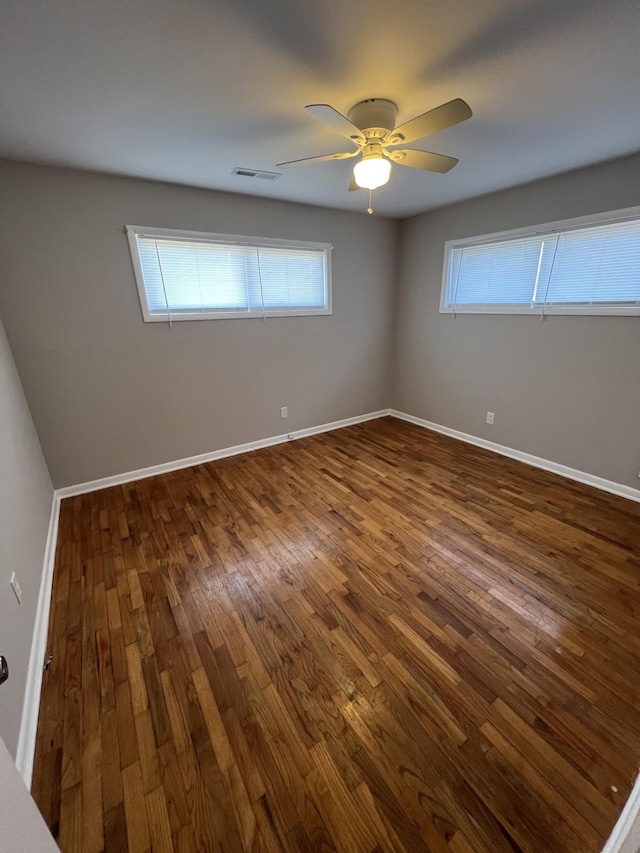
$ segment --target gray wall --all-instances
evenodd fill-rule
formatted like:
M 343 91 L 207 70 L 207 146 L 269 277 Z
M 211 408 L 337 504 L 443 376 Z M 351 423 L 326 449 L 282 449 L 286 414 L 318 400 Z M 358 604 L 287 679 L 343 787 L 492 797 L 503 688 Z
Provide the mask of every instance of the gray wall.
M 0 687 L 0 734 L 14 756 L 17 746 L 31 645 L 47 534 L 52 505 L 53 489 L 4 330 L 0 322 L 0 652 L 9 662 L 10 679 Z M 12 570 L 16 573 L 22 587 L 23 597 L 20 606 L 9 587 Z
M 640 459 L 640 322 L 639 318 L 576 317 L 460 316 L 455 320 L 438 313 L 444 240 L 634 205 L 640 201 L 640 156 L 599 165 L 462 203 L 398 223 L 379 218 L 170 185 L 15 163 L 0 164 L 2 195 L 0 245 L 4 276 L 0 308 L 55 486 L 63 486 L 198 454 L 390 406 L 417 416 L 634 487 Z M 334 315 L 327 317 L 260 319 L 162 324 L 143 324 L 123 227 L 125 223 L 325 241 L 334 245 Z M 497 413 L 494 427 L 484 424 L 486 410 Z M 279 419 L 280 405 L 289 406 L 289 420 Z
M 637 488 L 640 466 L 640 317 L 549 317 L 543 322 L 532 316 L 460 315 L 455 319 L 439 312 L 439 306 L 445 241 L 640 204 L 640 156 L 635 156 L 561 175 L 451 206 L 404 221 L 402 230 L 391 405 L 403 412 Z M 495 411 L 495 426 L 485 425 L 486 411 Z
M 55 486 L 59 487 L 169 461 L 376 410 L 388 405 L 393 292 L 397 223 L 382 218 L 157 183 L 15 163 L 0 164 L 1 205 L 0 252 L 4 268 L 0 308 Z M 333 243 L 333 316 L 317 317 L 227 320 L 177 323 L 173 325 L 143 323 L 124 228 L 127 224 L 319 241 Z M 289 420 L 280 420 L 280 406 L 289 406 Z
M 0 800 L 2 807 L 0 830 L 3 853 L 24 853 L 29 850 L 35 853 L 59 853 L 59 849 L 45 823 L 35 803 L 30 796 L 1 739 L 0 740 Z

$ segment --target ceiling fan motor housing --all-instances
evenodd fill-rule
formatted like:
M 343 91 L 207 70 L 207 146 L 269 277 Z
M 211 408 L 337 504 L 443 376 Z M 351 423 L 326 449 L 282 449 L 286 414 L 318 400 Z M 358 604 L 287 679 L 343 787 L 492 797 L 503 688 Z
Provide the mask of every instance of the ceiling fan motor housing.
M 472 117 L 472 112 L 468 104 L 460 98 L 454 99 L 396 126 L 397 104 L 385 98 L 371 98 L 355 104 L 346 117 L 329 104 L 309 104 L 304 108 L 313 116 L 353 143 L 353 150 L 304 158 L 280 164 L 280 166 L 348 159 L 358 156 L 350 190 L 360 187 L 372 190 L 385 184 L 388 180 L 392 162 L 420 170 L 444 174 L 452 169 L 458 162 L 456 158 L 417 149 L 405 148 L 398 150 L 398 146 L 407 144 L 439 132 Z
M 373 141 L 369 141 L 362 147 L 362 160 L 373 159 L 380 159 L 386 154 L 381 143 L 375 140 Z
M 349 112 L 349 120 L 360 129 L 366 132 L 367 139 L 384 138 L 395 126 L 398 108 L 394 102 L 386 99 L 372 98 L 357 103 Z

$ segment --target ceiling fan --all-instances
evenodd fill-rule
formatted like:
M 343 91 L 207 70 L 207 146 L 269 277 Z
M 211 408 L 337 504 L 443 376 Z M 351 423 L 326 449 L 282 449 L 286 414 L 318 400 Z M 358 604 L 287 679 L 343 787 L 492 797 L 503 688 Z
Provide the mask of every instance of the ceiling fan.
M 468 119 L 473 115 L 466 101 L 455 99 L 418 116 L 397 127 L 395 123 L 398 109 L 395 103 L 387 99 L 373 98 L 359 102 L 351 108 L 347 118 L 328 104 L 314 104 L 304 107 L 308 112 L 356 145 L 356 150 L 300 159 L 278 164 L 278 167 L 347 159 L 361 155 L 361 159 L 356 163 L 349 190 L 367 189 L 371 191 L 387 183 L 389 179 L 392 163 L 439 173 L 447 173 L 459 162 L 456 158 L 415 149 L 399 147 L 436 133 Z

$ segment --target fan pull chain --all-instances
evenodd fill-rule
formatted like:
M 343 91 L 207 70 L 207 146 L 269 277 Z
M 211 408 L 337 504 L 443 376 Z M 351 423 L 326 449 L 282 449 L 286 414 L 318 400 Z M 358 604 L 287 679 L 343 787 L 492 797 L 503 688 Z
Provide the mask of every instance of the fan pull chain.
M 369 204 L 368 211 L 367 209 L 368 214 L 373 214 L 372 203 L 372 191 L 373 190 L 369 189 Z

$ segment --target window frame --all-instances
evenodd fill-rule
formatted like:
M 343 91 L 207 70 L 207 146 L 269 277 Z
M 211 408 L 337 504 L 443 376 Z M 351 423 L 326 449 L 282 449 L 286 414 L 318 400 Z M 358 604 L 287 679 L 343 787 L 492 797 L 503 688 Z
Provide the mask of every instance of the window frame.
M 162 228 L 126 225 L 125 229 L 128 241 L 143 319 L 145 323 L 203 320 L 244 319 L 314 316 L 332 315 L 332 244 L 318 242 L 291 240 Z M 157 238 L 173 238 L 187 241 L 215 243 L 225 245 L 244 245 L 259 248 L 278 248 L 309 249 L 322 251 L 324 256 L 326 304 L 324 308 L 307 308 L 292 310 L 275 310 L 267 308 L 257 311 L 220 311 L 178 312 L 174 313 L 169 310 L 162 314 L 151 312 L 147 295 L 137 241 L 138 236 Z
M 550 315 L 597 316 L 640 316 L 640 305 L 612 305 L 574 304 L 563 306 L 542 303 L 536 306 L 499 305 L 471 306 L 447 304 L 448 291 L 449 269 L 453 250 L 470 246 L 506 242 L 514 238 L 547 235 L 582 229 L 597 225 L 613 224 L 630 220 L 640 220 L 640 206 L 633 207 L 565 219 L 533 226 L 529 226 L 470 237 L 444 241 L 444 256 L 439 313 L 455 315 L 459 314 L 496 315 L 504 314 L 542 316 Z

